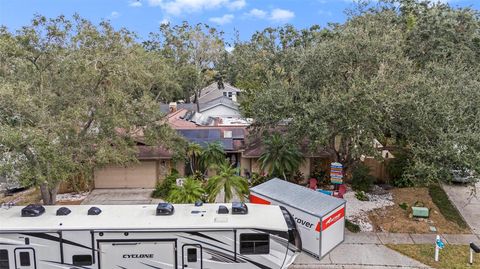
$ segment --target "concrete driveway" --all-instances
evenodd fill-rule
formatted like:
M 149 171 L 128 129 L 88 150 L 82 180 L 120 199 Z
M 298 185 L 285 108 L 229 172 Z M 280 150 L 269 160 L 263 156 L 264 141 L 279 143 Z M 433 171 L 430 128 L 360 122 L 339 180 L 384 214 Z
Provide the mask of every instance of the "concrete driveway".
M 443 185 L 443 187 L 450 199 L 457 208 L 474 233 L 480 236 L 480 182 L 477 182 L 474 187 L 477 195 L 474 195 L 474 190 L 472 185 L 459 184 L 449 185 Z
M 114 205 L 137 204 L 154 204 L 158 203 L 162 201 L 161 199 L 157 199 L 151 198 L 151 194 L 154 189 L 94 189 L 85 199 L 81 204 L 90 205 Z

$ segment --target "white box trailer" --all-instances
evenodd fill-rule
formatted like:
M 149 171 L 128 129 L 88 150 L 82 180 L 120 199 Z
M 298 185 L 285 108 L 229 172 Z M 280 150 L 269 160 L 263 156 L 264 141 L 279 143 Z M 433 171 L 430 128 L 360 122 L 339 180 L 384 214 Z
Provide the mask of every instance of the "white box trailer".
M 77 269 L 81 268 L 94 269 L 120 269 L 124 268 L 147 269 L 155 268 L 170 269 L 200 269 L 204 268 L 217 269 L 251 269 L 266 268 L 287 269 L 299 253 L 301 244 L 293 217 L 284 208 L 253 204 L 236 203 L 230 204 L 193 204 L 174 205 L 162 203 L 157 205 L 100 205 L 95 207 L 83 205 L 73 206 L 54 206 L 0 207 L 0 269 Z
M 250 191 L 250 203 L 278 205 L 285 207 L 295 219 L 302 242 L 302 250 L 315 258 L 320 259 L 344 241 L 345 235 L 345 209 L 346 204 L 345 200 L 324 194 L 311 189 L 276 178 L 274 178 L 264 183 L 251 188 Z

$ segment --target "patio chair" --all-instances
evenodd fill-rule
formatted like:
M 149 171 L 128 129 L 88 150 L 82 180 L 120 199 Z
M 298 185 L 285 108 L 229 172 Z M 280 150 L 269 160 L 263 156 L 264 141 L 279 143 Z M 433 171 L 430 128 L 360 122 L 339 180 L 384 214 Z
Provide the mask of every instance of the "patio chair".
M 343 200 L 344 195 L 346 192 L 346 186 L 345 184 L 341 184 L 338 186 L 338 190 L 334 190 L 332 194 L 332 196 L 339 198 L 342 198 Z
M 310 178 L 309 183 L 309 188 L 315 190 L 317 189 L 317 179 L 315 178 Z

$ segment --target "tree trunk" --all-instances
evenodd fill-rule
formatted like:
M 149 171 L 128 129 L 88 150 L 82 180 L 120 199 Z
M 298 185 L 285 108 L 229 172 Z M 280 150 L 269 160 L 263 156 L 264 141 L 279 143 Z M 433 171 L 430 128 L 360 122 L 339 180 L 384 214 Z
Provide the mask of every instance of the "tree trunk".
M 43 202 L 44 205 L 55 205 L 56 203 L 56 196 L 58 192 L 60 186 L 60 182 L 58 183 L 52 187 L 53 186 L 50 186 L 46 183 L 41 184 L 40 187 L 41 195 Z

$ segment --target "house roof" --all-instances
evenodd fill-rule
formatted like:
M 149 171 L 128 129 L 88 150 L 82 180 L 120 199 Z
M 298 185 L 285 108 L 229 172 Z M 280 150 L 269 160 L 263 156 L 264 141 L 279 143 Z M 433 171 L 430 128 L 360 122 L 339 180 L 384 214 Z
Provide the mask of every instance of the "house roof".
M 199 97 L 198 98 L 199 103 L 202 103 L 201 99 L 206 96 L 216 92 L 222 92 L 222 96 L 224 91 L 231 92 L 241 92 L 241 90 L 240 89 L 233 86 L 228 83 L 224 82 L 224 84 L 223 82 L 224 88 L 220 89 L 218 87 L 218 82 L 215 82 L 211 84 L 202 89 Z M 193 100 L 194 99 L 194 95 L 190 98 Z
M 192 103 L 176 103 L 177 109 L 177 111 L 184 109 L 189 110 L 195 110 L 196 108 L 196 104 Z M 164 103 L 160 104 L 160 111 L 167 114 L 170 113 L 170 104 L 162 104 Z
M 236 152 L 242 150 L 244 145 L 244 140 L 246 131 L 241 128 L 225 128 L 213 127 L 205 128 L 205 127 L 201 128 L 189 129 L 177 129 L 178 133 L 182 135 L 185 139 L 191 142 L 196 143 L 203 147 L 207 145 L 207 143 L 220 143 L 225 151 L 234 151 Z M 226 131 L 231 131 L 231 137 L 225 134 Z
M 239 111 L 238 104 L 230 99 L 230 98 L 224 96 L 220 96 L 206 103 L 200 103 L 200 112 L 203 112 L 210 109 L 221 105 L 231 108 L 231 109 Z
M 166 159 L 170 159 L 173 157 L 173 153 L 165 148 L 161 146 L 146 146 L 141 145 L 137 146 L 137 148 L 138 152 L 136 157 L 140 160 L 149 160 Z
M 258 158 L 264 153 L 265 149 L 264 145 L 260 138 L 256 137 L 245 143 L 245 148 L 242 154 L 242 157 L 249 158 Z M 332 157 L 330 153 L 322 149 L 319 149 L 315 151 L 311 150 L 308 145 L 308 141 L 304 141 L 300 147 L 300 151 L 302 152 L 304 157 L 311 158 L 327 158 Z

